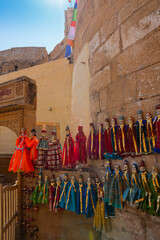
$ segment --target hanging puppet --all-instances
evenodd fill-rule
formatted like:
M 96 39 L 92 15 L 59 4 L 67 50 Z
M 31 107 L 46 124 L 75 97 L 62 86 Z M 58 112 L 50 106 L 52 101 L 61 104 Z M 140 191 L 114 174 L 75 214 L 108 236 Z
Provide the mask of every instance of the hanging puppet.
M 129 117 L 128 119 L 127 132 L 127 136 L 128 148 L 128 152 L 131 157 L 134 157 L 139 155 L 139 151 L 137 143 L 136 133 L 134 121 L 132 117 Z
M 123 202 L 129 202 L 130 204 L 131 196 L 131 186 L 130 179 L 129 170 L 128 161 L 126 160 L 124 160 L 124 170 L 123 177 L 123 181 L 124 185 L 123 183 L 124 189 L 123 198 Z
M 68 179 L 68 174 L 66 173 L 64 177 L 64 181 L 62 182 L 61 189 L 61 193 L 59 201 L 60 203 L 60 207 L 61 209 L 65 209 L 67 196 L 68 189 L 71 183 L 70 182 Z
M 62 153 L 61 146 L 58 139 L 57 138 L 57 133 L 54 129 L 52 132 L 52 138 L 50 142 L 49 143 L 49 147 L 47 152 L 47 156 L 46 160 L 47 164 L 46 163 L 47 169 L 48 169 L 52 171 L 55 170 L 60 170 L 62 165 Z
M 112 179 L 112 175 L 113 177 L 110 165 L 110 161 L 108 158 L 107 163 L 107 164 L 105 176 L 105 180 L 103 190 L 104 188 L 103 192 L 104 190 L 104 197 L 103 201 L 105 202 L 105 218 L 112 217 L 116 216 L 115 215 L 115 213 L 114 206 L 111 204 L 110 206 L 109 201 L 109 192 Z
M 127 142 L 126 126 L 124 122 L 124 117 L 122 116 L 119 117 L 119 122 L 120 126 L 118 127 L 117 134 L 117 143 L 119 156 L 125 157 L 127 154 L 128 149 Z
M 82 164 L 86 164 L 87 162 L 87 154 L 86 143 L 87 139 L 83 131 L 83 127 L 81 126 L 78 127 L 78 132 L 76 136 L 76 142 L 75 155 L 75 159 L 76 165 Z
M 48 176 L 45 176 L 45 179 L 41 189 L 40 193 L 38 197 L 38 203 L 40 203 L 44 204 L 48 203 L 49 197 L 49 187 Z
M 59 203 L 61 191 L 61 178 L 59 177 L 58 176 L 56 182 L 55 197 L 54 195 L 53 210 L 54 212 L 58 212 L 60 209 Z
M 71 212 L 76 212 L 77 208 L 76 195 L 78 187 L 78 185 L 76 181 L 74 176 L 72 176 L 71 179 L 70 185 L 68 189 L 67 198 L 65 209 L 68 210 L 73 211 Z
M 36 185 L 35 189 L 31 195 L 30 199 L 33 201 L 33 205 L 36 205 L 38 203 L 38 199 L 41 191 L 42 189 L 43 181 L 42 176 L 42 172 L 40 169 L 40 172 L 38 176 L 38 183 Z
M 132 166 L 131 182 L 131 193 L 130 204 L 133 205 L 137 203 L 135 202 L 139 200 L 141 196 L 141 192 L 139 183 L 138 174 L 138 168 L 136 163 L 133 163 Z
M 85 203 L 85 209 L 86 217 L 92 217 L 90 216 L 94 215 L 96 207 L 96 198 L 94 188 L 90 177 L 88 177 L 87 182 L 86 192 L 85 194 L 86 198 Z
M 146 121 L 147 119 L 146 126 L 146 130 L 148 143 L 149 153 L 152 153 L 155 147 L 155 138 L 156 140 L 155 132 L 155 128 L 154 119 L 152 119 L 151 115 L 148 111 L 148 113 L 146 113 Z
M 52 176 L 50 181 L 49 192 L 49 210 L 52 211 L 53 211 L 53 204 L 55 195 L 56 187 L 56 183 L 55 176 Z
M 156 113 L 157 115 L 154 121 L 156 128 L 156 140 L 155 145 L 154 152 L 160 153 L 160 104 L 156 106 Z
M 149 206 L 149 210 L 148 210 L 150 214 L 160 216 L 160 174 L 158 174 L 157 168 L 153 166 L 152 168 L 152 172 L 149 176 L 149 182 L 151 193 L 151 205 Z
M 86 187 L 83 181 L 83 178 L 81 174 L 79 177 L 79 180 L 77 194 L 77 212 L 78 216 L 80 214 L 85 214 L 85 187 Z
M 87 147 L 88 158 L 91 159 L 95 159 L 95 155 L 96 143 L 96 134 L 95 129 L 93 123 L 90 123 L 90 133 L 88 138 Z
M 105 148 L 105 152 L 109 154 L 112 154 L 113 152 L 111 138 L 111 132 L 110 123 L 109 119 L 105 119 L 105 127 L 104 136 Z
M 34 168 L 31 160 L 29 156 L 29 151 L 27 147 L 28 138 L 26 134 L 26 130 L 27 129 L 23 128 L 21 130 L 21 134 L 18 139 L 17 137 L 16 143 L 16 147 L 12 157 L 10 161 L 9 169 L 8 170 L 13 172 L 22 171 L 26 173 L 34 171 Z
M 104 159 L 104 153 L 105 149 L 104 142 L 104 137 L 103 124 L 99 123 L 98 132 L 96 136 L 96 151 L 95 153 L 96 159 Z
M 146 120 L 143 119 L 143 113 L 140 109 L 137 113 L 138 117 L 138 121 L 136 123 L 136 130 L 137 142 L 140 153 L 141 154 L 148 154 L 148 149 L 149 151 L 148 146 L 147 136 L 146 127 Z
M 30 134 L 30 138 L 28 138 L 28 140 L 26 142 L 27 148 L 31 149 L 30 150 L 30 158 L 32 161 L 34 166 L 35 165 L 36 165 L 37 160 L 38 156 L 38 149 L 37 151 L 38 139 L 36 137 L 36 130 L 34 129 L 32 129 Z
M 49 142 L 47 137 L 47 133 L 45 125 L 43 125 L 42 128 L 41 133 L 41 137 L 39 143 L 37 147 L 38 149 L 38 153 L 37 166 L 40 167 L 47 167 L 46 159 L 47 155 L 47 153 L 49 146 Z
M 66 130 L 66 136 L 63 149 L 63 168 L 73 168 L 75 167 L 75 163 L 74 148 L 74 141 L 71 136 L 69 127 L 67 125 Z
M 140 210 L 141 208 L 143 211 L 147 211 L 148 210 L 148 206 L 151 207 L 151 193 L 149 184 L 148 179 L 148 174 L 145 167 L 144 161 L 142 160 L 140 164 L 140 171 L 138 176 L 139 180 L 140 187 L 141 191 L 141 198 L 136 202 L 139 203 Z
M 109 204 L 115 205 L 113 206 L 116 208 L 121 208 L 119 209 L 123 208 L 123 197 L 122 199 L 123 193 L 123 183 L 122 174 L 120 170 L 120 168 L 117 164 L 115 167 L 115 172 L 114 170 L 113 175 L 110 188 L 109 195 Z

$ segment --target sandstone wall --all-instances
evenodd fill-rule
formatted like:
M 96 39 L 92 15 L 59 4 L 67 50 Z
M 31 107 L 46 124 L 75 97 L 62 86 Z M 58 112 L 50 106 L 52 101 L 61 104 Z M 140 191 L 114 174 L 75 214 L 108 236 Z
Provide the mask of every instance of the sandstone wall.
M 48 60 L 48 55 L 47 51 L 45 47 L 21 47 L 19 48 L 14 48 L 3 51 L 0 52 L 0 75 L 15 71 L 17 71 L 26 68 L 31 67 L 38 64 L 47 62 Z

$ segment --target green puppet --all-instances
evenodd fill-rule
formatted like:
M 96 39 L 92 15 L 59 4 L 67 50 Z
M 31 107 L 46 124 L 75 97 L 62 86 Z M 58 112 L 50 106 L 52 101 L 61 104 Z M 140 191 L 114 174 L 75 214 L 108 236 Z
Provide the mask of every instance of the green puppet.
M 40 203 L 44 204 L 48 203 L 49 199 L 49 187 L 48 176 L 45 176 L 45 180 L 42 186 L 38 199 L 38 203 Z
M 43 182 L 42 175 L 42 171 L 40 171 L 38 178 L 38 182 L 36 186 L 34 191 L 33 192 L 31 196 L 31 200 L 33 201 L 33 205 L 37 204 L 38 203 L 38 199 L 41 191 L 42 189 Z

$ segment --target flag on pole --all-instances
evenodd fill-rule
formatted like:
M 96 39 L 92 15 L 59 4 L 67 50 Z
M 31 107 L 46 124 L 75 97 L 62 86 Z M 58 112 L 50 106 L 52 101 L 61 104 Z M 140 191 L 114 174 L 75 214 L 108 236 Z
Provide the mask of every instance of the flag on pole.
M 75 3 L 73 13 L 72 20 L 69 32 L 67 43 L 65 55 L 65 57 L 69 57 L 72 53 L 72 49 L 74 45 L 75 35 L 75 31 L 77 16 L 77 10 L 78 4 L 78 0 L 75 0 Z M 67 0 L 69 1 L 71 0 Z

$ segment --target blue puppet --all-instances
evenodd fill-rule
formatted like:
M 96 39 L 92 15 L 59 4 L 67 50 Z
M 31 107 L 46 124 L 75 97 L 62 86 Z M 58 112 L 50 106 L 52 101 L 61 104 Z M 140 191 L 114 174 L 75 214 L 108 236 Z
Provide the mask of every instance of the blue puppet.
M 124 160 L 124 170 L 123 177 L 124 189 L 123 198 L 123 202 L 127 202 L 126 201 L 130 203 L 131 195 L 131 189 L 130 176 L 128 170 L 128 161 L 126 160 Z
M 90 177 L 88 177 L 87 181 L 87 185 L 85 193 L 86 200 L 85 201 L 85 209 L 86 217 L 92 217 L 90 216 L 94 215 L 96 207 L 96 200 L 95 191 Z
M 77 193 L 77 215 L 81 214 L 85 214 L 85 190 L 86 186 L 83 181 L 82 175 L 79 176 L 79 181 Z
M 69 184 L 67 195 L 67 199 L 65 209 L 68 210 L 73 211 L 71 212 L 76 212 L 77 208 L 77 204 L 76 195 L 78 187 L 78 185 L 76 181 L 74 176 L 72 176 L 71 179 L 70 186 Z
M 136 163 L 133 163 L 132 166 L 131 182 L 131 191 L 130 204 L 132 205 L 136 203 L 136 201 L 138 201 L 139 200 L 141 196 L 141 192 L 138 178 L 138 168 Z
M 60 198 L 59 203 L 60 201 L 60 208 L 65 209 L 66 204 L 67 194 L 70 183 L 70 181 L 68 181 L 68 176 L 69 175 L 65 174 L 64 180 L 61 185 L 61 191 Z

